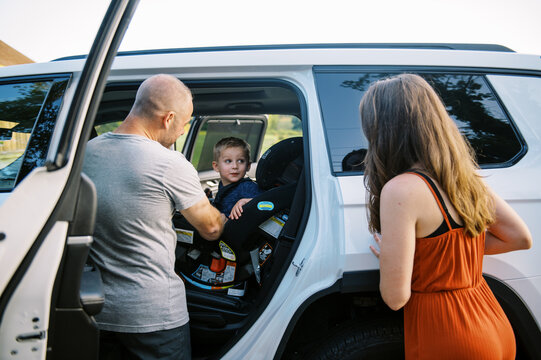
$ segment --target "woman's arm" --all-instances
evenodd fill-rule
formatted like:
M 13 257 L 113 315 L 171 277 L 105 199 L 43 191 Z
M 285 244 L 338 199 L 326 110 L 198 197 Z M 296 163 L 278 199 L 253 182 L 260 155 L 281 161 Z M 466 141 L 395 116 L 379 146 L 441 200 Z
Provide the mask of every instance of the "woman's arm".
M 380 261 L 380 289 L 383 300 L 392 310 L 397 310 L 403 307 L 409 299 L 411 294 L 411 281 L 415 248 L 416 229 L 419 185 L 418 180 L 411 175 L 402 175 L 391 180 L 382 188 L 380 203 L 381 236 L 379 257 Z
M 529 230 L 527 226 L 517 213 L 499 196 L 491 190 L 492 195 L 495 208 L 495 222 L 486 230 L 485 250 L 485 254 L 489 255 L 494 254 L 498 254 L 516 250 L 529 249 L 532 245 L 532 238 Z

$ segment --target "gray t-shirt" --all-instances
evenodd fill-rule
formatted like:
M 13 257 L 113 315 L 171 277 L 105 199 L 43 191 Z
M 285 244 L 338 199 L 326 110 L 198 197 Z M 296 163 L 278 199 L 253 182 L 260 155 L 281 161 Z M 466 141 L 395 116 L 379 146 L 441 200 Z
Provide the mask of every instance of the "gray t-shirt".
M 104 285 L 105 301 L 103 310 L 95 317 L 101 329 L 118 332 L 141 333 L 170 329 L 186 324 L 188 320 L 184 283 L 174 272 L 176 237 L 172 223 L 174 209 L 182 210 L 190 207 L 205 197 L 201 188 L 197 172 L 181 153 L 167 149 L 158 143 L 142 136 L 125 134 L 107 133 L 88 142 L 83 170 L 93 181 L 97 189 L 98 201 L 97 219 L 90 256 L 100 269 Z

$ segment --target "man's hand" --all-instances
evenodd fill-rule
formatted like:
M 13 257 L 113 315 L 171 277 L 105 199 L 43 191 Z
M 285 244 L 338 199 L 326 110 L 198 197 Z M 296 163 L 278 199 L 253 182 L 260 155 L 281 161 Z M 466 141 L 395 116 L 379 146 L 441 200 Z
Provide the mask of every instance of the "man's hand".
M 235 220 L 239 218 L 242 215 L 243 209 L 242 207 L 251 200 L 253 200 L 250 198 L 244 198 L 237 201 L 237 202 L 232 209 L 230 214 L 229 217 L 230 219 Z

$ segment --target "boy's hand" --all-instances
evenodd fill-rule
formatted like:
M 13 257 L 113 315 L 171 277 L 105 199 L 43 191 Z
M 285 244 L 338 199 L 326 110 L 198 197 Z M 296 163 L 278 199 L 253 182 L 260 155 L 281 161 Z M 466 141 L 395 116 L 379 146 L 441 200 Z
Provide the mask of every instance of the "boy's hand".
M 229 217 L 230 219 L 235 220 L 239 218 L 242 214 L 243 210 L 242 207 L 252 199 L 250 198 L 244 198 L 237 201 L 237 202 L 232 209 L 230 214 Z

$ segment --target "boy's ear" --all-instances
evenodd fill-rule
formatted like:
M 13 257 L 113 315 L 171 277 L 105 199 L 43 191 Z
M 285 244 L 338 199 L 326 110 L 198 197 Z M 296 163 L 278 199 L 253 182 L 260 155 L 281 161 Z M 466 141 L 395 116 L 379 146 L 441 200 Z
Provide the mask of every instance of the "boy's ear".
M 248 161 L 246 168 L 246 172 L 248 172 L 249 171 L 251 167 L 251 163 L 249 162 Z
M 216 161 L 212 161 L 212 166 L 214 170 L 214 171 L 219 172 L 218 168 L 217 163 Z

